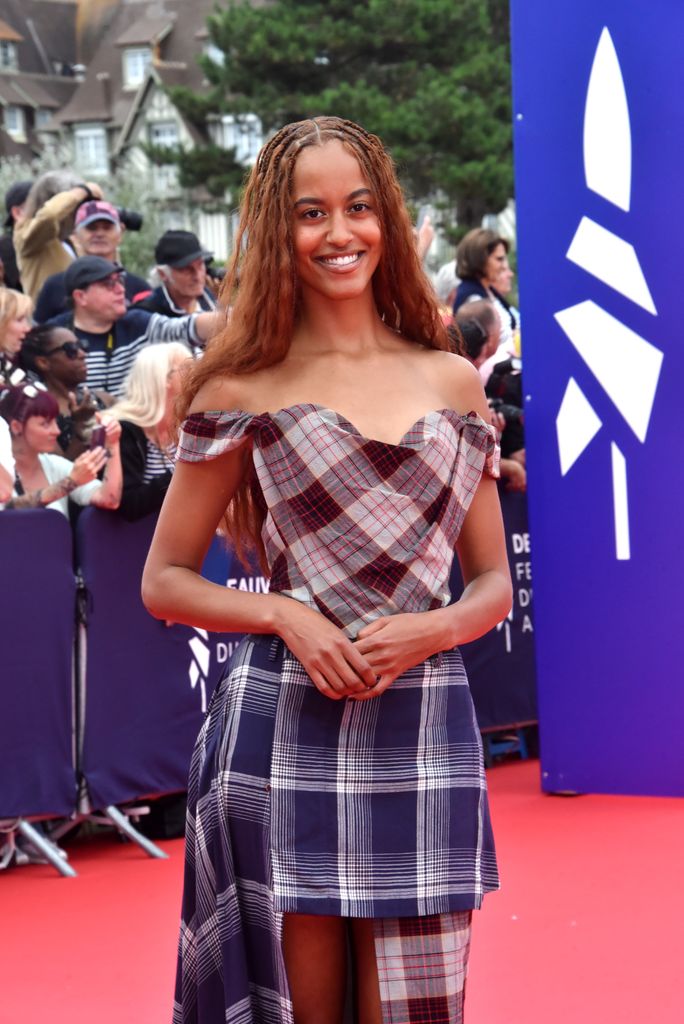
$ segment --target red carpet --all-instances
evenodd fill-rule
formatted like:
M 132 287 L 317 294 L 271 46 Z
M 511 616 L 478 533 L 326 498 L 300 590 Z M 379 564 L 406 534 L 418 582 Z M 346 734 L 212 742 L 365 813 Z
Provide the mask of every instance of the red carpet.
M 593 796 L 567 798 L 542 796 L 538 788 L 538 762 L 500 764 L 488 772 L 504 890 L 486 899 L 484 911 L 476 915 L 466 1011 L 466 1024 L 682 1024 L 684 999 L 679 989 L 684 893 L 677 871 L 684 860 L 684 800 Z M 182 868 L 182 841 L 161 843 L 172 859 L 153 862 L 135 847 L 100 837 L 72 844 L 69 857 L 80 877 L 62 880 L 47 866 L 16 867 L 0 874 L 3 937 L 0 973 L 0 1023 L 14 1024 L 169 1024 Z

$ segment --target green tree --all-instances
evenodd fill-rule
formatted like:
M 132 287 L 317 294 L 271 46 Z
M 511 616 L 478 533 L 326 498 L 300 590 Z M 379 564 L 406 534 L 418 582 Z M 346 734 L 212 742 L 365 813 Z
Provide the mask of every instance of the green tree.
M 485 213 L 502 210 L 513 191 L 509 45 L 508 38 L 508 0 L 309 0 L 277 0 L 264 4 L 231 1 L 208 18 L 209 37 L 222 56 L 219 60 L 206 55 L 200 59 L 210 87 L 201 96 L 183 88 L 171 90 L 173 100 L 190 120 L 201 126 L 214 115 L 257 113 L 267 134 L 290 121 L 321 114 L 334 114 L 354 120 L 381 137 L 392 153 L 406 188 L 416 202 L 435 200 L 445 209 L 447 224 L 455 213 L 462 230 L 479 222 Z M 181 182 L 188 186 L 208 183 L 216 195 L 237 185 L 245 172 L 234 162 L 234 153 L 214 146 L 182 154 Z

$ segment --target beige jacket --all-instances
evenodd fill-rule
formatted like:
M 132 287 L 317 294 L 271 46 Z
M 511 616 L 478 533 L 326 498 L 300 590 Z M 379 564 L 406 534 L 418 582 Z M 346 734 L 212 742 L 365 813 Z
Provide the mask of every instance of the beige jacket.
M 60 232 L 63 222 L 73 215 L 78 206 L 85 201 L 84 189 L 79 186 L 54 196 L 41 207 L 33 218 L 19 222 L 14 228 L 13 238 L 23 291 L 35 301 L 45 280 L 51 275 L 65 270 L 71 261 L 60 239 Z

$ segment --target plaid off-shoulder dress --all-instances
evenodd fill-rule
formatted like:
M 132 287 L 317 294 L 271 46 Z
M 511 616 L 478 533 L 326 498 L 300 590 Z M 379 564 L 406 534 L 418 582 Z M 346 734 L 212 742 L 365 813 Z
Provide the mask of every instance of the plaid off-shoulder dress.
M 173 1024 L 291 1024 L 293 1017 L 281 947 L 282 915 L 288 912 L 373 918 L 384 1024 L 415 1021 L 450 1024 L 460 1021 L 471 912 L 498 883 L 479 736 L 459 650 L 440 653 L 398 678 L 382 696 L 366 702 L 329 700 L 320 693 L 279 638 L 252 635 L 241 641 L 214 695 L 194 751 L 189 784 L 185 882 Z M 190 462 L 213 458 L 250 439 L 255 468 L 268 511 L 262 532 L 271 573 L 271 589 L 316 608 L 352 637 L 377 616 L 442 608 L 449 600 L 448 580 L 455 542 L 483 471 L 498 475 L 496 434 L 477 414 L 461 415 L 448 409 L 427 413 L 395 445 L 366 438 L 340 414 L 315 404 L 300 404 L 273 413 L 211 412 L 191 415 L 184 423 L 176 458 Z

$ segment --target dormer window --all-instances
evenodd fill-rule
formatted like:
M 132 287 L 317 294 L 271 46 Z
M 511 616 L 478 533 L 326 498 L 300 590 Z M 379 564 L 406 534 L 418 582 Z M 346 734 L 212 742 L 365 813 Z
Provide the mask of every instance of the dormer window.
M 18 106 L 6 106 L 4 113 L 4 126 L 7 133 L 16 141 L 25 141 L 26 137 L 26 129 L 24 112 L 22 108 Z
M 18 70 L 18 63 L 17 48 L 15 43 L 3 38 L 0 42 L 0 69 L 14 71 Z
M 152 63 L 152 54 L 149 47 L 126 48 L 123 53 L 123 85 L 124 89 L 136 89 L 142 84 Z

